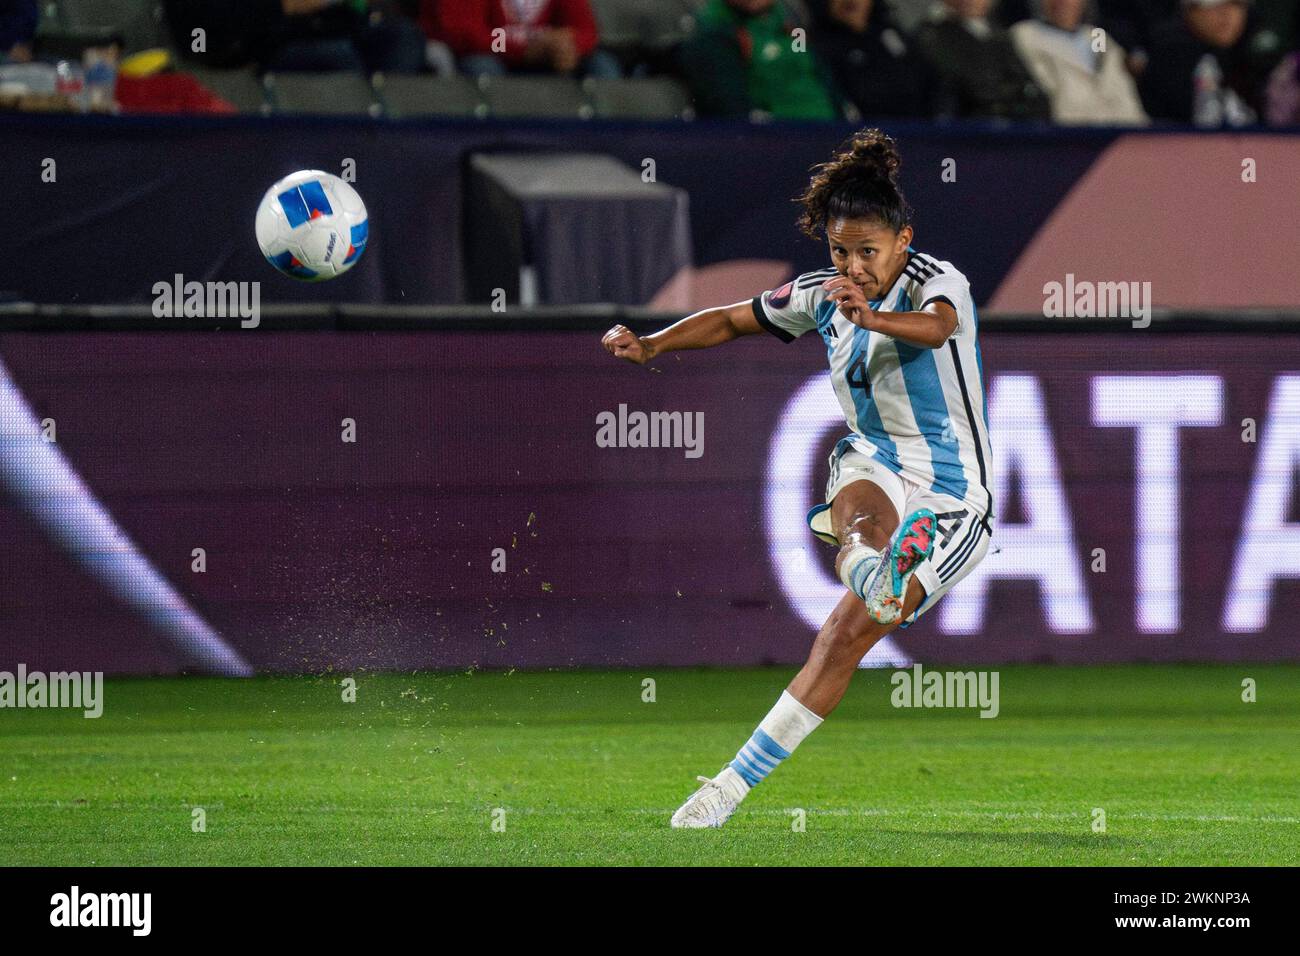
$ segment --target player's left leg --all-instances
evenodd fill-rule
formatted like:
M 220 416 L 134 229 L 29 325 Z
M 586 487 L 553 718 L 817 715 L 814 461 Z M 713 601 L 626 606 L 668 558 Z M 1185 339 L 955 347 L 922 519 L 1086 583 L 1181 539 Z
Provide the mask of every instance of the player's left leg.
M 849 589 L 818 633 L 807 662 L 729 765 L 713 778 L 699 777 L 703 784 L 674 815 L 671 822 L 677 828 L 717 827 L 724 824 L 752 787 L 758 784 L 812 732 L 841 700 L 861 659 L 871 647 L 921 606 L 927 595 L 914 573 L 929 555 L 934 539 L 934 513 L 926 509 L 910 510 L 901 525 L 889 495 L 875 481 L 863 479 L 840 488 L 830 510 L 837 540 L 843 542 L 836 566 Z M 902 596 L 882 623 L 880 610 L 897 594 Z M 854 561 L 868 562 L 870 574 L 856 574 L 851 566 Z
M 732 761 L 715 778 L 698 777 L 702 785 L 671 818 L 673 828 L 719 827 L 724 824 L 752 788 L 790 754 L 819 725 L 843 696 L 859 663 L 872 646 L 901 623 L 881 624 L 871 617 L 864 601 L 855 594 L 845 593 L 819 632 L 807 662 Z M 922 586 L 914 577 L 910 582 L 904 607 L 904 618 L 918 608 L 926 598 Z M 744 768 L 743 776 L 736 766 Z
M 871 617 L 864 602 L 852 594 L 844 595 L 817 635 L 807 661 L 788 686 L 786 694 L 816 718 L 815 727 L 831 713 L 843 697 L 864 656 L 884 637 L 898 627 L 899 623 L 919 607 L 926 598 L 924 589 L 918 580 L 912 579 L 903 608 L 904 618 L 889 624 L 881 624 Z

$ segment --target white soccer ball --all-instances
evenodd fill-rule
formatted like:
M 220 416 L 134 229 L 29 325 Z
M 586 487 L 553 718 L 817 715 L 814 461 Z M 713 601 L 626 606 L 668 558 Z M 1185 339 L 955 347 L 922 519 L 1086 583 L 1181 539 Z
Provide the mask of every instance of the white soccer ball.
M 303 281 L 321 281 L 341 275 L 354 265 L 366 247 L 368 236 L 368 217 L 363 201 L 353 188 L 337 176 L 318 170 L 306 170 L 292 174 L 274 184 L 263 197 L 257 211 L 255 227 L 258 243 L 267 260 L 284 274 Z

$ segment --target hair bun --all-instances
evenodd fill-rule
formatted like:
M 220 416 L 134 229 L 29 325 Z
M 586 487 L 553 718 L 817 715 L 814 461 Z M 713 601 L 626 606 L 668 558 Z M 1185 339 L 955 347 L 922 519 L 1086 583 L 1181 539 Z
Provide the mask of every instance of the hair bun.
M 798 227 L 809 236 L 819 239 L 831 217 L 864 218 L 879 221 L 897 232 L 910 223 L 911 211 L 897 182 L 903 161 L 894 140 L 877 127 L 860 130 L 843 143 L 829 161 L 813 167 L 808 187 L 797 200 L 803 207 Z
M 841 153 L 858 169 L 869 174 L 886 180 L 892 185 L 897 185 L 898 177 L 902 163 L 901 156 L 892 137 L 879 129 L 873 128 L 856 132 Z

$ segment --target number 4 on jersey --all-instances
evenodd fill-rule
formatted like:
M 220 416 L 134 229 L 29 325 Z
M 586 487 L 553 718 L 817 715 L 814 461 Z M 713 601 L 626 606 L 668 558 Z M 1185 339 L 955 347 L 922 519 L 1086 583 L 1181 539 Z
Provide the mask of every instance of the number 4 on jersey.
M 871 389 L 866 366 L 866 352 L 861 352 L 854 357 L 846 373 L 846 380 L 851 387 L 860 388 L 869 394 Z

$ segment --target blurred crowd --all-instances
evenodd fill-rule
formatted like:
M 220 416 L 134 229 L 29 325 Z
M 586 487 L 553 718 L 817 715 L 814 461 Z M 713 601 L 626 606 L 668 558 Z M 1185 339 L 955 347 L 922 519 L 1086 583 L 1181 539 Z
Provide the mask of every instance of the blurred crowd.
M 206 30 L 206 62 L 274 70 L 461 73 L 473 76 L 528 73 L 606 78 L 671 73 L 687 84 L 699 115 L 761 118 L 858 119 L 884 117 L 1040 120 L 1064 124 L 1143 125 L 1160 120 L 1210 127 L 1300 123 L 1300 0 L 695 0 L 636 0 L 643 9 L 665 2 L 690 13 L 678 37 L 666 50 L 657 37 L 602 37 L 600 12 L 630 0 L 163 0 L 176 48 L 183 52 L 197 26 Z M 38 0 L 0 0 L 0 50 L 11 63 L 31 57 Z

